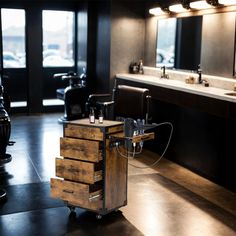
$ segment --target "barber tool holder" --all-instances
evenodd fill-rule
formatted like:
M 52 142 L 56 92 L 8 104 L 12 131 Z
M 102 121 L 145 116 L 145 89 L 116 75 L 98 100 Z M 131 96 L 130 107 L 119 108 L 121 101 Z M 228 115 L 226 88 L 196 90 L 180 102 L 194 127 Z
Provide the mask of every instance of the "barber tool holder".
M 90 123 L 89 118 L 70 121 L 64 123 L 63 135 L 60 140 L 60 158 L 56 158 L 56 176 L 60 178 L 51 178 L 51 197 L 64 200 L 70 210 L 70 215 L 75 213 L 75 208 L 78 207 L 95 212 L 97 219 L 110 212 L 114 211 L 127 204 L 127 181 L 128 163 L 126 158 L 119 158 L 115 148 L 110 148 L 110 136 L 123 133 L 123 122 L 104 120 L 102 124 L 96 119 L 94 123 Z
M 155 136 L 154 132 L 149 132 L 151 133 L 146 133 L 135 135 L 134 135 L 131 137 L 126 137 L 124 133 L 113 134 L 109 136 L 110 140 L 110 148 L 112 148 L 118 145 L 124 145 L 127 141 L 132 143 L 138 143 L 143 142 L 148 140 L 152 140 L 156 137 Z
M 154 139 L 154 132 L 145 133 L 146 130 L 155 128 L 157 126 L 154 124 L 145 124 L 144 119 L 143 121 L 139 119 L 137 121 L 131 118 L 125 118 L 124 121 L 124 131 L 123 133 L 113 134 L 110 136 L 110 146 L 111 148 L 115 146 L 120 146 L 121 143 L 123 145 L 128 149 L 132 148 L 131 143 L 134 147 L 137 143 L 142 143 L 145 141 L 149 140 Z

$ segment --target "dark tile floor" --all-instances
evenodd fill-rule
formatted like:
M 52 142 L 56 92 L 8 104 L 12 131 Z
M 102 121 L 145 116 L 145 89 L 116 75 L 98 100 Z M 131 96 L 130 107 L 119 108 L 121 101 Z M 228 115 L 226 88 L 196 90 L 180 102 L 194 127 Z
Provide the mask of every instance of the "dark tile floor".
M 101 220 L 97 220 L 94 214 L 78 208 L 76 218 L 69 218 L 69 211 L 62 201 L 50 198 L 50 178 L 55 175 L 55 157 L 59 155 L 59 138 L 62 134 L 62 126 L 57 123 L 57 119 L 61 114 L 49 114 L 33 116 L 12 116 L 12 131 L 11 140 L 16 141 L 15 145 L 8 148 L 8 152 L 12 155 L 13 161 L 0 168 L 0 184 L 8 191 L 8 201 L 0 206 L 0 232 L 1 236 L 70 235 L 127 235 L 196 236 L 200 235 L 215 236 L 227 236 L 236 235 L 236 195 L 229 191 L 175 164 L 163 159 L 157 167 L 140 169 L 129 165 L 128 190 L 128 205 L 113 213 L 104 216 Z M 146 150 L 141 156 L 131 161 L 134 165 L 146 166 L 159 156 Z

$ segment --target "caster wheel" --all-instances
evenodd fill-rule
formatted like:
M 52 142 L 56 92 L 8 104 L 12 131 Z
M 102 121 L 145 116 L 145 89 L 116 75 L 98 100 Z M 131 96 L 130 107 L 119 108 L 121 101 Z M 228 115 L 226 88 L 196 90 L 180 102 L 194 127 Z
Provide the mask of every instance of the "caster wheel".
M 69 218 L 76 218 L 76 208 L 74 206 L 68 205 L 68 207 L 70 211 Z
M 72 212 L 76 213 L 76 208 L 74 206 L 70 206 L 70 204 L 68 207 L 70 211 L 70 213 L 74 213 Z
M 98 214 L 97 213 L 96 217 L 98 220 L 102 219 L 102 215 Z
M 69 215 L 70 220 L 71 219 L 75 219 L 76 217 L 76 212 L 75 211 L 71 211 Z

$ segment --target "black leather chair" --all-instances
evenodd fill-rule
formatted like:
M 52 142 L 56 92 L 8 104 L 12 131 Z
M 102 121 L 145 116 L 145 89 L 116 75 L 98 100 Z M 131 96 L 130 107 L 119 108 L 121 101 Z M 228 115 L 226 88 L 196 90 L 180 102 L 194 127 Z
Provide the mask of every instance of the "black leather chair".
M 6 148 L 8 144 L 9 146 L 9 141 L 11 130 L 11 128 L 10 119 L 8 115 L 8 111 L 10 110 L 10 100 L 3 88 L 3 87 L 1 84 L 1 76 L 0 78 L 0 167 L 7 163 L 11 161 L 12 159 L 11 155 L 6 153 Z M 5 190 L 1 188 L 0 189 L 0 202 L 2 202 L 6 200 L 7 195 Z
M 148 124 L 149 114 L 150 100 L 151 98 L 149 90 L 147 88 L 143 88 L 131 86 L 123 85 L 119 85 L 114 88 L 112 94 L 91 94 L 88 99 L 87 105 L 88 109 L 91 107 L 95 107 L 96 111 L 103 110 L 104 114 L 104 118 L 112 120 L 122 118 L 144 119 L 146 124 L 147 122 Z
M 56 90 L 57 96 L 57 98 L 63 100 L 64 102 L 64 116 L 60 118 L 59 117 L 59 122 L 62 123 L 66 121 L 68 121 L 78 119 L 85 117 L 85 104 L 88 98 L 88 94 L 85 83 L 86 79 L 85 74 L 81 74 L 80 76 L 73 72 L 70 72 L 61 74 L 56 74 L 55 73 L 54 78 L 59 78 L 63 80 L 68 80 L 70 85 L 65 88 L 60 88 Z
M 64 106 L 64 115 L 59 121 L 63 122 L 64 121 L 68 121 L 83 118 L 85 117 L 85 105 L 88 96 L 86 88 L 75 88 L 77 87 L 69 88 L 67 86 L 67 89 L 65 89 L 64 98 L 65 105 Z

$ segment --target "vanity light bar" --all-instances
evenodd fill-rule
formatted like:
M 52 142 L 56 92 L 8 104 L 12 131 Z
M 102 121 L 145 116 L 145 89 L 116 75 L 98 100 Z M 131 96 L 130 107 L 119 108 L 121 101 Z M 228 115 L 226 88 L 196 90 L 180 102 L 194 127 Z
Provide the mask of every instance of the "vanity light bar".
M 236 0 L 218 0 L 218 3 L 224 5 L 236 5 Z
M 153 8 L 149 10 L 149 13 L 156 16 L 160 15 L 164 15 L 167 13 L 164 11 L 159 7 L 156 8 Z
M 230 6 L 235 7 L 232 5 L 235 5 L 236 7 L 236 0 L 219 0 L 211 1 L 211 4 L 206 1 L 208 0 L 197 0 L 199 1 L 195 1 L 191 2 L 187 5 L 186 6 L 182 4 L 175 4 L 168 7 L 170 8 L 162 9 L 161 7 L 153 8 L 149 10 L 149 13 L 156 16 L 167 16 L 169 12 L 170 13 L 182 13 L 184 14 L 188 12 L 191 12 L 191 10 L 201 10 L 210 9 L 212 8 L 213 10 L 217 8 L 218 5 L 219 7 L 226 6 Z
M 181 5 L 183 4 L 177 4 L 169 6 L 169 10 L 172 12 L 179 13 L 185 12 L 190 10 L 185 8 Z
M 205 9 L 212 8 L 212 5 L 209 4 L 205 1 L 196 1 L 194 2 L 190 2 L 190 8 L 197 9 L 197 10 L 201 10 Z

